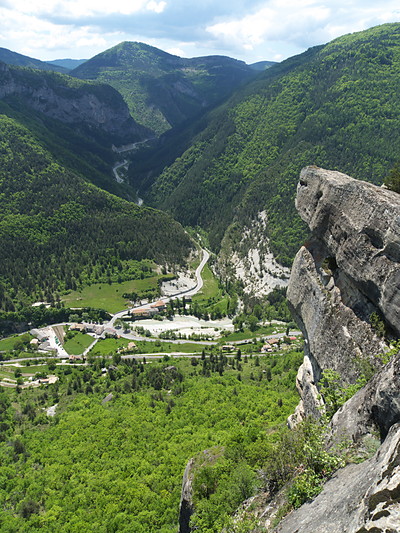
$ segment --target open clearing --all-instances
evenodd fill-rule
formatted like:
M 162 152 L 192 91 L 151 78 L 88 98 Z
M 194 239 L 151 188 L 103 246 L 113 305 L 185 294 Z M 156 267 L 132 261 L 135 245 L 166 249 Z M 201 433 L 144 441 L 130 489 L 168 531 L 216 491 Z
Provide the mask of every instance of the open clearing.
M 128 307 L 129 301 L 121 295 L 125 293 L 130 293 L 135 292 L 144 298 L 147 290 L 154 291 L 158 291 L 158 280 L 162 277 L 158 275 L 142 279 L 138 279 L 119 283 L 106 284 L 106 283 L 95 284 L 86 287 L 79 291 L 74 291 L 63 297 L 63 301 L 66 307 L 73 308 L 91 307 L 103 309 L 113 314 Z
M 93 338 L 89 335 L 82 333 L 77 332 L 74 337 L 68 340 L 64 344 L 64 348 L 69 355 L 78 355 L 82 354 L 87 347 L 93 342 Z
M 192 316 L 186 316 L 178 315 L 170 319 L 159 320 L 151 319 L 140 320 L 132 324 L 132 329 L 138 326 L 150 331 L 152 335 L 158 335 L 163 332 L 168 331 L 175 331 L 188 336 L 193 334 L 200 335 L 204 335 L 210 337 L 220 337 L 221 331 L 227 330 L 229 331 L 233 331 L 234 327 L 231 319 L 227 318 L 211 321 L 213 320 L 202 320 Z

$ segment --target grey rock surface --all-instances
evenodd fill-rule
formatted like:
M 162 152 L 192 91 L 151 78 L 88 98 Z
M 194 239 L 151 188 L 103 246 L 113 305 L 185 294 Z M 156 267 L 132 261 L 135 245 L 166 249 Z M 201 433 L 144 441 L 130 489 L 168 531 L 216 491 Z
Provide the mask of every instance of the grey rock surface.
M 344 174 L 313 167 L 308 167 L 302 170 L 297 190 L 296 207 L 301 217 L 309 226 L 314 236 L 325 244 L 328 252 L 334 257 L 338 268 L 346 273 L 352 284 L 373 306 L 380 310 L 387 322 L 399 337 L 400 328 L 400 195 L 381 187 L 354 179 Z M 349 304 L 357 305 L 348 295 L 347 299 Z
M 293 313 L 305 337 L 305 361 L 297 381 L 302 403 L 290 422 L 295 423 L 304 415 L 318 416 L 321 410 L 321 398 L 318 392 L 318 383 L 324 369 L 337 370 L 345 384 L 354 383 L 366 361 L 379 368 L 379 359 L 375 356 L 385 351 L 385 345 L 369 324 L 371 313 L 377 313 L 385 319 L 386 325 L 398 336 L 400 328 L 400 195 L 365 182 L 359 181 L 340 173 L 307 166 L 301 173 L 297 194 L 296 206 L 302 219 L 308 223 L 312 232 L 310 240 L 298 253 L 294 262 L 288 289 L 288 299 Z
M 187 464 L 183 477 L 181 496 L 179 512 L 179 533 L 189 533 L 192 531 L 190 527 L 190 519 L 194 511 L 193 505 L 192 490 L 192 472 L 194 464 L 194 458 L 191 458 Z
M 64 123 L 77 125 L 84 124 L 118 137 L 132 141 L 139 141 L 146 137 L 148 133 L 147 129 L 137 124 L 131 117 L 127 106 L 118 92 L 111 87 L 104 85 L 87 84 L 78 88 L 68 83 L 62 75 L 31 71 L 30 77 L 24 69 L 17 69 L 0 62 L 0 99 L 12 96 L 19 96 L 27 105 L 51 118 L 59 120 Z
M 400 424 L 395 424 L 391 429 L 384 443 L 375 455 L 371 459 L 360 464 L 351 464 L 337 472 L 335 476 L 325 484 L 323 491 L 311 503 L 307 503 L 286 517 L 275 530 L 280 533 L 394 533 L 400 531 Z
M 370 364 L 377 370 L 372 379 L 337 411 L 330 422 L 329 446 L 345 445 L 348 453 L 356 457 L 363 457 L 369 446 L 383 442 L 374 456 L 360 464 L 351 464 L 337 472 L 325 485 L 321 494 L 286 517 L 276 529 L 280 533 L 394 533 L 400 531 L 400 352 L 384 366 L 384 354 L 387 348 L 371 326 L 371 313 L 377 313 L 395 338 L 400 332 L 400 195 L 364 182 L 355 180 L 343 174 L 308 166 L 301 173 L 296 202 L 298 211 L 311 230 L 311 239 L 296 255 L 288 290 L 288 296 L 293 312 L 306 340 L 304 363 L 298 373 L 297 384 L 302 400 L 291 420 L 292 425 L 306 415 L 319 416 L 322 400 L 319 390 L 319 383 L 323 369 L 333 369 L 339 373 L 344 385 L 355 382 L 363 365 Z
M 381 440 L 385 439 L 391 426 L 400 422 L 400 354 L 396 354 L 388 364 L 369 381 L 367 385 L 360 390 L 337 411 L 333 417 L 330 424 L 331 430 L 330 441 L 336 443 L 345 441 L 356 442 L 362 437 L 370 432 L 379 431 Z

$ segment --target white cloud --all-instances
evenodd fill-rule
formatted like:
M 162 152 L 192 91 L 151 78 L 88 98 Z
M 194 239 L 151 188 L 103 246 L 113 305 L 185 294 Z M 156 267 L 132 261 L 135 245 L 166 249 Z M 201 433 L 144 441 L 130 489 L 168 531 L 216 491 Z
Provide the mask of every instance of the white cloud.
M 0 18 L 0 45 L 33 57 L 48 58 L 56 53 L 60 57 L 89 57 L 124 40 L 140 40 L 181 56 L 221 54 L 237 57 L 252 62 L 262 59 L 283 58 L 298 53 L 310 46 L 325 43 L 343 34 L 361 30 L 386 22 L 392 22 L 400 19 L 398 0 L 292 0 L 217 0 L 199 0 L 192 2 L 183 0 L 0 0 Z
M 151 1 L 147 3 L 146 8 L 147 10 L 152 11 L 159 14 L 160 13 L 162 13 L 165 9 L 167 5 L 168 4 L 164 1 L 157 2 L 153 0 L 151 0 Z
M 22 13 L 38 15 L 55 16 L 62 16 L 71 18 L 77 20 L 81 17 L 105 16 L 118 14 L 123 15 L 129 15 L 145 11 L 150 11 L 158 14 L 163 12 L 167 5 L 166 1 L 146 0 L 43 0 L 37 2 L 30 0 L 16 0 L 13 4 L 14 9 Z
M 266 0 L 263 6 L 240 18 L 234 18 L 218 21 L 206 27 L 206 31 L 214 38 L 215 42 L 240 50 L 252 50 L 261 45 L 273 41 L 292 43 L 301 48 L 324 43 L 334 38 L 344 34 L 365 29 L 384 22 L 396 21 L 400 18 L 397 0 L 384 0 L 379 3 L 357 0 L 350 2 L 346 0 Z
M 67 50 L 74 47 L 81 48 L 104 49 L 108 47 L 108 40 L 114 36 L 115 44 L 121 40 L 114 34 L 101 34 L 87 26 L 77 27 L 73 27 L 66 25 L 56 25 L 32 15 L 28 15 L 10 11 L 9 9 L 0 8 L 0 17 L 2 21 L 0 33 L 0 38 L 2 45 L 10 49 L 32 57 L 41 57 L 49 55 L 45 53 L 54 50 Z
M 269 3 L 268 7 L 264 7 L 255 12 L 240 19 L 217 23 L 205 28 L 213 37 L 226 43 L 231 42 L 240 47 L 250 50 L 268 40 L 291 39 L 306 27 L 308 28 L 322 24 L 329 19 L 331 12 L 330 8 L 317 4 L 312 0 L 304 0 L 300 2 L 276 0 Z
M 167 53 L 181 57 L 186 57 L 186 55 L 184 51 L 181 48 L 177 47 L 171 47 L 173 48 L 168 48 L 166 51 Z

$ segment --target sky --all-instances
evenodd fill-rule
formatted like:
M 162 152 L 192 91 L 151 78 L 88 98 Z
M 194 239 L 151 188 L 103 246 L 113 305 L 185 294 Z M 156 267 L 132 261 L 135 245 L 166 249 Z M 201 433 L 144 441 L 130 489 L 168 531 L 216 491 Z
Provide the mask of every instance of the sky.
M 336 37 L 387 22 L 400 22 L 400 9 L 398 0 L 238 0 L 0 0 L 0 46 L 28 56 L 44 60 L 66 58 L 87 59 L 123 41 L 141 41 L 181 57 L 194 57 L 208 55 L 226 55 L 251 63 L 263 60 L 279 61 L 302 52 L 311 46 L 326 43 Z

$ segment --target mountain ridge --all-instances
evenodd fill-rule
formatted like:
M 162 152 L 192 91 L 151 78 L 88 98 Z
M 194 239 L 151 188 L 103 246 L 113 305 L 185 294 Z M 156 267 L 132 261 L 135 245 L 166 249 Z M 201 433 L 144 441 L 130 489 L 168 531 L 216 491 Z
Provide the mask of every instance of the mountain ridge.
M 392 23 L 338 38 L 326 45 L 317 46 L 272 67 L 237 91 L 229 100 L 202 119 L 203 127 L 192 140 L 189 148 L 155 178 L 148 201 L 170 213 L 184 224 L 199 225 L 210 232 L 210 242 L 216 252 L 222 248 L 220 264 L 222 275 L 229 275 L 229 257 L 237 248 L 245 227 L 249 227 L 262 211 L 266 210 L 270 248 L 280 263 L 289 266 L 301 242 L 306 238 L 307 230 L 294 211 L 294 199 L 298 174 L 303 167 L 310 164 L 341 170 L 360 178 L 380 183 L 398 158 L 400 143 L 398 118 L 400 111 L 396 95 L 400 58 L 400 24 Z M 131 181 L 140 184 L 133 175 Z
M 136 121 L 154 130 L 158 135 L 196 115 L 220 101 L 230 94 L 234 88 L 255 76 L 257 72 L 241 61 L 224 56 L 209 56 L 187 59 L 178 57 L 143 43 L 126 41 L 93 57 L 72 71 L 71 75 L 83 79 L 96 79 L 109 83 L 122 93 Z
M 67 74 L 68 70 L 61 65 L 53 64 L 23 55 L 5 48 L 0 48 L 0 61 L 10 65 L 18 66 L 22 67 L 33 68 L 46 71 L 53 71 Z

